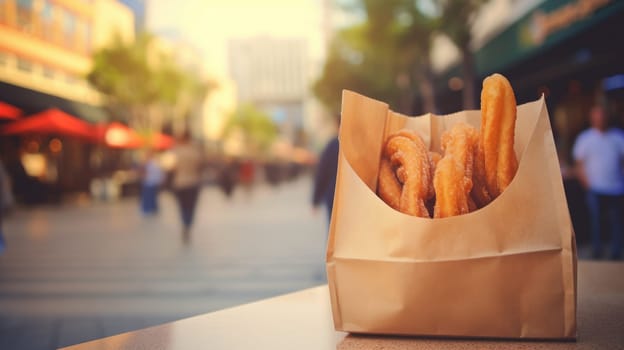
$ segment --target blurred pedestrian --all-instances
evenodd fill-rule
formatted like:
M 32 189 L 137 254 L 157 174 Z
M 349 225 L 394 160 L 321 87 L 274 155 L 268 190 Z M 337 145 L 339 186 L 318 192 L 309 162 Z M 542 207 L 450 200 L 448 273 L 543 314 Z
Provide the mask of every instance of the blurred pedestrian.
M 146 158 L 142 170 L 141 206 L 143 214 L 148 215 L 153 215 L 158 213 L 158 192 L 164 180 L 164 172 L 159 163 L 155 155 L 154 151 L 150 150 L 146 153 Z
M 195 210 L 200 188 L 201 180 L 202 157 L 200 149 L 192 142 L 188 131 L 186 131 L 178 140 L 173 150 L 175 157 L 175 164 L 173 170 L 171 185 L 179 206 L 183 226 L 182 235 L 183 242 L 187 244 L 190 242 L 190 229 L 193 223 Z
M 6 244 L 4 239 L 3 224 L 3 218 L 6 212 L 13 204 L 13 200 L 9 175 L 0 159 L 0 254 L 5 250 Z
M 229 200 L 231 196 L 235 185 L 238 172 L 238 164 L 229 158 L 225 159 L 219 171 L 218 178 L 218 183 L 221 189 Z
M 622 255 L 622 234 L 623 226 L 622 217 L 624 206 L 624 176 L 622 162 L 624 158 L 624 131 L 611 127 L 604 108 L 600 106 L 596 106 L 591 109 L 590 116 L 591 128 L 581 133 L 578 137 L 573 148 L 573 155 L 576 162 L 577 172 L 580 181 L 587 190 L 587 202 L 590 214 L 592 252 L 593 258 L 600 258 L 602 254 L 601 229 L 601 213 L 605 212 L 610 227 L 611 249 L 611 259 L 619 259 Z
M 247 194 L 251 193 L 252 186 L 254 182 L 255 174 L 255 166 L 252 160 L 247 158 L 243 160 L 238 168 L 239 172 L 239 180 L 241 184 L 245 190 Z
M 314 209 L 318 208 L 321 203 L 325 205 L 327 213 L 328 220 L 331 219 L 336 181 L 337 165 L 338 160 L 339 144 L 338 137 L 336 136 L 329 141 L 321 154 L 317 167 L 315 175 L 312 202 Z

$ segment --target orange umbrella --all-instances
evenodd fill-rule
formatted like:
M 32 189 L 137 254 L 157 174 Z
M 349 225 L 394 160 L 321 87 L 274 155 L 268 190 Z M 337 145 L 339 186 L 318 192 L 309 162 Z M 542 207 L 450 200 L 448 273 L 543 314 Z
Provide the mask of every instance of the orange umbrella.
M 31 134 L 53 134 L 63 136 L 69 136 L 92 140 L 94 137 L 94 128 L 88 123 L 56 108 L 51 108 L 31 116 L 22 118 L 6 126 L 0 133 L 6 135 Z
M 0 119 L 10 119 L 14 120 L 18 118 L 22 113 L 22 111 L 18 108 L 9 104 L 0 101 Z

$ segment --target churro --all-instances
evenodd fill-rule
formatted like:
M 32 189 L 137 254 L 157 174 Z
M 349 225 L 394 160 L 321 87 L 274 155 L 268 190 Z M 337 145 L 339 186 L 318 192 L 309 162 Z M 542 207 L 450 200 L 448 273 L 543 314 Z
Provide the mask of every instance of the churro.
M 382 158 L 378 178 L 378 191 L 379 195 L 388 205 L 397 210 L 399 209 L 399 202 L 402 190 L 402 186 L 395 175 L 394 171 L 390 162 L 387 158 Z
M 378 181 L 378 192 L 381 198 L 392 207 L 407 214 L 423 217 L 431 217 L 424 203 L 433 195 L 429 156 L 424 142 L 420 136 L 411 130 L 401 130 L 389 136 L 384 146 Z
M 470 210 L 470 193 L 472 189 L 472 183 L 474 159 L 474 150 L 478 141 L 476 130 L 470 125 L 463 123 L 457 123 L 451 129 L 442 135 L 442 148 L 445 153 L 443 158 L 438 162 L 433 181 L 435 190 L 436 198 L 434 209 L 434 217 L 438 218 L 468 213 Z M 449 165 L 449 159 L 457 165 Z
M 423 217 L 430 217 L 431 212 L 435 218 L 440 218 L 464 214 L 484 207 L 503 192 L 511 182 L 517 170 L 518 163 L 514 150 L 514 145 L 516 114 L 516 103 L 513 90 L 506 78 L 498 73 L 484 79 L 481 97 L 481 126 L 479 131 L 469 124 L 462 122 L 457 123 L 449 130 L 443 133 L 440 142 L 442 154 L 428 150 L 419 134 L 412 130 L 402 129 L 389 135 L 384 142 L 380 165 L 378 183 L 378 195 L 391 207 L 407 214 Z
M 500 74 L 494 74 L 484 79 L 481 97 L 481 143 L 487 188 L 492 199 L 496 197 L 506 189 L 516 172 L 518 165 L 514 149 L 514 142 L 516 118 L 516 102 L 513 90 L 508 80 Z

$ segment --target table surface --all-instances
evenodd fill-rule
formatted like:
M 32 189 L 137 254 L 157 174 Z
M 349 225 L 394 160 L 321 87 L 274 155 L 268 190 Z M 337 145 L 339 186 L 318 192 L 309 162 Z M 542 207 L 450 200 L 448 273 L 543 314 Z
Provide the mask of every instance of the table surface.
M 63 349 L 70 350 L 105 350 L 109 349 L 124 350 L 153 349 L 172 350 L 195 349 L 336 349 L 340 350 L 361 349 L 465 349 L 469 348 L 490 349 L 624 349 L 624 262 L 586 262 L 578 263 L 578 338 L 576 342 L 555 342 L 448 339 L 413 337 L 363 336 L 334 331 L 328 289 L 326 285 L 174 322 L 72 346 Z

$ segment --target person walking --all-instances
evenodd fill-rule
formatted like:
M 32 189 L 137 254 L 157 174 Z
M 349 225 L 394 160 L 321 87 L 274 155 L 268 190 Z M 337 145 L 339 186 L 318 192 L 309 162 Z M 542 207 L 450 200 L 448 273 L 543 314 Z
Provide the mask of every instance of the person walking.
M 587 190 L 587 204 L 589 209 L 592 252 L 593 258 L 602 258 L 601 225 L 601 213 L 605 212 L 610 227 L 611 249 L 611 259 L 618 259 L 622 258 L 622 232 L 623 228 L 622 215 L 624 207 L 624 176 L 622 162 L 624 158 L 624 132 L 617 128 L 610 127 L 604 108 L 600 106 L 596 106 L 591 109 L 590 116 L 591 128 L 582 132 L 578 137 L 573 148 L 573 156 L 576 163 L 577 175 L 581 183 Z
M 3 224 L 3 219 L 5 211 L 9 210 L 13 203 L 13 199 L 11 189 L 11 185 L 9 175 L 0 159 L 0 255 L 5 249 L 6 243 L 4 239 Z
M 146 159 L 142 170 L 143 174 L 142 188 L 141 191 L 141 208 L 144 215 L 153 215 L 158 213 L 158 194 L 160 187 L 164 180 L 164 173 L 153 151 L 149 150 L 146 154 Z
M 319 207 L 322 202 L 326 208 L 328 221 L 330 220 L 333 207 L 334 193 L 336 184 L 337 164 L 338 160 L 339 144 L 338 137 L 336 136 L 329 141 L 321 154 L 316 170 L 314 182 L 312 204 L 315 209 Z
M 200 188 L 201 179 L 202 157 L 201 153 L 198 147 L 191 141 L 190 135 L 187 130 L 179 139 L 174 147 L 175 163 L 173 170 L 171 185 L 179 206 L 182 223 L 183 227 L 182 232 L 182 239 L 185 244 L 190 243 L 190 229 L 193 223 L 195 210 Z

